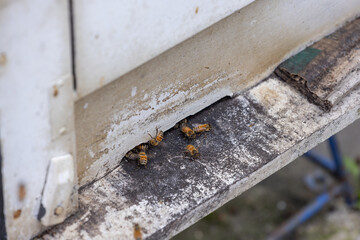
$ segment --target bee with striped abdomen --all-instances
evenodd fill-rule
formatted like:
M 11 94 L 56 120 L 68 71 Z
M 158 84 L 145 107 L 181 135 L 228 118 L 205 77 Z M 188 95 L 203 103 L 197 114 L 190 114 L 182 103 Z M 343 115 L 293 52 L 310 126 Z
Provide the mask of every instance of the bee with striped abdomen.
M 138 152 L 138 153 L 142 151 L 143 152 L 147 151 L 148 147 L 148 145 L 143 143 L 144 144 L 140 144 L 138 145 L 133 149 L 137 150 L 135 151 Z
M 143 151 L 142 151 L 138 153 L 138 158 L 139 156 L 138 160 L 138 164 L 141 165 L 146 166 L 148 161 L 148 158 L 145 152 Z
M 137 240 L 142 240 L 142 235 L 141 230 L 139 224 L 134 224 L 134 239 Z
M 137 146 L 132 150 L 130 151 L 124 156 L 128 159 L 131 160 L 138 160 L 138 164 L 141 165 L 146 166 L 148 161 L 148 158 L 146 152 L 145 152 L 148 148 L 147 144 L 141 144 Z M 132 151 L 136 150 L 136 153 Z
M 160 132 L 158 128 L 156 128 L 156 135 L 157 136 L 153 137 L 149 134 L 149 136 L 151 137 L 151 141 L 150 139 L 149 143 L 152 147 L 153 146 L 157 146 L 163 139 L 164 134 L 163 131 L 160 130 Z
M 138 157 L 139 155 L 138 164 L 141 165 L 146 166 L 148 161 L 148 158 L 146 153 L 144 152 L 148 149 L 148 145 L 146 144 L 140 144 L 138 148 L 139 150 Z
M 182 132 L 186 135 L 185 136 L 192 139 L 196 137 L 196 135 L 194 131 L 187 125 L 187 121 L 183 121 L 185 122 L 181 123 L 180 127 L 181 131 Z
M 206 131 L 210 131 L 212 128 L 213 127 L 209 124 L 198 124 L 200 125 L 196 125 L 193 129 L 193 130 L 196 134 L 201 133 Z
M 194 146 L 190 144 L 186 146 L 185 155 L 190 156 L 191 159 L 196 159 L 200 157 L 200 154 L 197 148 Z

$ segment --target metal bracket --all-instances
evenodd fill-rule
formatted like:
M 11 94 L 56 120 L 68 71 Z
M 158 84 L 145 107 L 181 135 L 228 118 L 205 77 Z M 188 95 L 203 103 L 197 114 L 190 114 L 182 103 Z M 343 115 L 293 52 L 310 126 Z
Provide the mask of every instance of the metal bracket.
M 61 156 L 52 158 L 49 167 L 46 181 L 41 201 L 38 218 L 44 226 L 49 226 L 54 225 L 60 223 L 64 221 L 67 215 L 68 208 L 70 203 L 72 190 L 75 183 L 75 175 L 73 157 L 69 154 Z

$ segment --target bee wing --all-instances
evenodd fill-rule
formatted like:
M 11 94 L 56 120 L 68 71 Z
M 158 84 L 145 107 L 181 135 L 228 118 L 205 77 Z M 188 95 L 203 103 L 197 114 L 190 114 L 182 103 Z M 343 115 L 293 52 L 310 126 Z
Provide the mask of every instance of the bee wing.
M 130 160 L 138 160 L 139 159 L 139 155 L 136 153 L 132 152 L 130 153 L 125 155 L 125 159 L 126 158 Z
M 158 144 L 158 148 L 159 147 L 163 148 L 167 146 L 168 144 L 163 141 L 162 141 Z
M 203 123 L 193 123 L 192 126 L 206 125 L 210 125 L 211 127 L 211 124 L 207 122 Z

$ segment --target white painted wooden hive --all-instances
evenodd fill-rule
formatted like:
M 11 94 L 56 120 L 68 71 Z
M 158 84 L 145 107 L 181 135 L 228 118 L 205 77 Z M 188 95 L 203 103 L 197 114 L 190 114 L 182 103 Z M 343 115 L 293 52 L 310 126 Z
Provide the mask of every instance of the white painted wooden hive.
M 77 210 L 78 188 L 94 182 L 117 167 L 124 154 L 138 144 L 150 140 L 149 133 L 153 135 L 157 126 L 163 131 L 170 129 L 178 121 L 201 110 L 224 97 L 241 93 L 258 83 L 270 74 L 280 62 L 359 15 L 360 5 L 359 0 L 337 1 L 333 0 L 315 1 L 276 0 L 188 1 L 174 1 L 170 3 L 159 0 L 150 2 L 136 1 L 58 1 L 20 0 L 0 2 L 0 121 L 4 223 L 0 223 L 5 228 L 8 239 L 27 239 L 60 222 Z

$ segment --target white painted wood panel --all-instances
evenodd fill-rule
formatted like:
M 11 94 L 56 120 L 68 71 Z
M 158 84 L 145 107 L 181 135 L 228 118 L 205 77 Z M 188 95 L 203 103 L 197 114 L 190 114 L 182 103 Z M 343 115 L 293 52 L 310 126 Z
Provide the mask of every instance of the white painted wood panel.
M 76 73 L 78 84 L 78 92 L 81 97 L 110 82 L 193 35 L 214 23 L 247 5 L 255 0 L 232 0 L 228 1 L 210 0 L 184 0 L 169 1 L 161 0 L 144 1 L 140 0 L 131 1 L 119 0 L 76 0 L 74 4 L 76 52 Z
M 172 48 L 118 79 L 98 90 L 78 100 L 76 104 L 77 155 L 80 185 L 88 183 L 103 176 L 109 171 L 116 167 L 125 153 L 140 143 L 150 140 L 148 133 L 154 134 L 156 126 L 162 130 L 167 130 L 180 120 L 201 110 L 225 96 L 240 92 L 256 84 L 271 73 L 277 65 L 313 42 L 332 32 L 347 21 L 352 19 L 360 13 L 360 0 L 350 0 L 343 2 L 332 0 L 302 0 L 257 0 L 239 11 L 220 21 L 198 34 Z M 94 74 L 102 67 L 108 67 L 105 60 L 96 67 L 89 68 L 88 73 Z
M 44 228 L 37 217 L 41 195 L 44 187 L 47 169 L 51 158 L 68 153 L 74 154 L 74 146 L 73 111 L 74 95 L 72 83 L 69 26 L 68 1 L 17 0 L 19 1 L 6 1 L 0 4 L 0 119 L 0 126 L 3 162 L 2 169 L 4 202 L 7 233 L 9 239 L 28 239 Z

